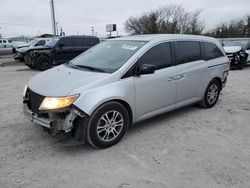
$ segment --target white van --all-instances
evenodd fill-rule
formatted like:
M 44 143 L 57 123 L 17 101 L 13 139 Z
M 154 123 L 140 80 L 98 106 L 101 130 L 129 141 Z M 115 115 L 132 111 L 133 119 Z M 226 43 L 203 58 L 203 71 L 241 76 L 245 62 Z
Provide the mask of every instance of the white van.
M 228 59 L 221 45 L 216 39 L 202 36 L 184 35 L 142 35 L 124 37 L 105 41 L 88 50 L 79 56 L 67 63 L 39 74 L 30 80 L 25 88 L 23 97 L 24 113 L 30 120 L 40 125 L 54 135 L 67 134 L 69 138 L 61 137 L 63 142 L 70 141 L 77 142 L 87 142 L 94 146 L 103 148 L 111 146 L 119 142 L 124 135 L 129 125 L 149 118 L 187 105 L 199 103 L 206 108 L 211 108 L 216 104 L 220 93 L 226 83 L 229 69 Z

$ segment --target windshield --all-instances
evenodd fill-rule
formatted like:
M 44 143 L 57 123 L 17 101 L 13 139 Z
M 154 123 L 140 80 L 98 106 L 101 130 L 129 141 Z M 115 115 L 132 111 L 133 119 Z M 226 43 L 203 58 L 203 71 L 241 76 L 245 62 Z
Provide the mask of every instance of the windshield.
M 70 62 L 70 65 L 78 67 L 87 68 L 94 70 L 98 70 L 104 72 L 112 73 L 114 72 L 124 65 L 126 61 L 136 53 L 146 42 L 144 41 L 121 41 L 109 40 L 111 41 L 106 41 L 99 44 L 92 48 L 91 48 Z
M 225 45 L 226 46 L 240 46 L 244 48 L 245 49 L 246 49 L 247 43 L 247 41 L 233 41 L 235 42 L 231 42 Z
M 46 46 L 52 47 L 55 46 L 59 39 L 60 38 L 53 38 L 48 42 L 47 41 Z
M 30 46 L 35 44 L 38 40 L 33 40 L 29 42 L 28 45 Z

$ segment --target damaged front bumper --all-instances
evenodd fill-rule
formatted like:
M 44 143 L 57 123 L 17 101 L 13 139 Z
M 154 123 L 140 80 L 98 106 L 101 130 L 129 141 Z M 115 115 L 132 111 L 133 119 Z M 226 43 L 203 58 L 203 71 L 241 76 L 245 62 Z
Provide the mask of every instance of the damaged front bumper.
M 84 144 L 85 142 L 85 120 L 88 118 L 83 113 L 78 110 L 74 108 L 67 110 L 67 112 L 49 112 L 45 114 L 37 114 L 33 112 L 29 109 L 28 105 L 24 103 L 23 106 L 23 112 L 26 118 L 42 127 L 48 132 L 54 136 L 56 143 L 59 143 L 68 146 Z
M 28 106 L 24 104 L 23 106 L 23 110 L 25 117 L 31 121 L 32 121 L 37 124 L 41 125 L 43 127 L 50 129 L 52 128 L 52 124 L 53 120 L 49 118 L 46 118 L 38 117 L 38 115 L 34 113 L 30 110 L 29 110 Z

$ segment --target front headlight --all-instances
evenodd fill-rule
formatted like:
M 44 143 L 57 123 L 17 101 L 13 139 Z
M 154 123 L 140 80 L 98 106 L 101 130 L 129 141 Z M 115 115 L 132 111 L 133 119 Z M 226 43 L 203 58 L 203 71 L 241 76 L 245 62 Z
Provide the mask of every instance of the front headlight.
M 73 95 L 75 96 L 61 97 L 56 97 L 58 98 L 50 97 L 46 97 L 43 101 L 39 108 L 39 110 L 54 110 L 64 108 L 69 106 L 77 99 L 79 95 Z

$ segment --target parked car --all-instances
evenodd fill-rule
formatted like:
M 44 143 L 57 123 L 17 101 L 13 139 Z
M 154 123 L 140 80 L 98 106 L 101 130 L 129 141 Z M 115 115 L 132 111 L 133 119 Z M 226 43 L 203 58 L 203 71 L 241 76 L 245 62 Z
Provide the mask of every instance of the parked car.
M 77 56 L 91 47 L 99 43 L 99 39 L 97 37 L 89 36 L 68 36 L 66 37 L 62 37 L 54 38 L 46 44 L 47 45 L 42 48 L 36 49 L 31 49 L 26 52 L 25 57 L 25 64 L 31 68 L 34 68 L 42 71 L 50 68 L 54 66 L 62 64 L 71 60 Z
M 87 142 L 96 147 L 104 148 L 109 147 L 119 142 L 124 135 L 129 125 L 172 110 L 188 105 L 197 103 L 206 108 L 212 108 L 217 102 L 221 91 L 226 84 L 229 68 L 228 59 L 221 45 L 216 39 L 202 36 L 182 35 L 142 35 L 125 37 L 105 41 L 90 49 L 66 64 L 54 68 L 39 74 L 30 80 L 24 90 L 23 100 L 24 114 L 32 121 L 40 125 L 54 135 L 64 135 L 60 142 L 81 143 Z
M 234 42 L 227 43 L 224 47 L 224 49 L 229 59 L 230 63 L 231 70 L 232 69 L 243 69 L 244 65 L 249 61 L 250 61 L 250 42 L 248 41 L 232 41 Z
M 4 38 L 0 38 L 0 48 L 12 48 L 12 45 L 13 47 L 12 41 L 9 40 Z
M 30 50 L 33 50 L 38 49 L 42 47 L 52 39 L 48 38 L 38 38 L 40 39 L 35 39 L 30 42 L 27 46 L 17 47 L 12 49 L 13 57 L 16 60 L 23 62 L 24 60 L 25 53 Z

